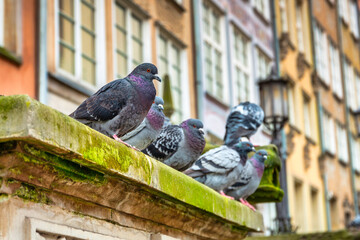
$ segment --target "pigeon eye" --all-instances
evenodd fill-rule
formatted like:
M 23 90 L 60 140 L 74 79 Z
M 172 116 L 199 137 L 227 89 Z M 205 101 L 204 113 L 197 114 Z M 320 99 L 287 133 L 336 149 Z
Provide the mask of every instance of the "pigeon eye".
M 156 101 L 153 101 L 153 105 L 155 102 Z
M 150 69 L 148 67 L 147 72 L 150 72 Z
M 197 126 L 193 125 L 194 128 L 197 128 L 195 127 Z
M 249 147 L 250 145 L 249 144 L 245 145 Z

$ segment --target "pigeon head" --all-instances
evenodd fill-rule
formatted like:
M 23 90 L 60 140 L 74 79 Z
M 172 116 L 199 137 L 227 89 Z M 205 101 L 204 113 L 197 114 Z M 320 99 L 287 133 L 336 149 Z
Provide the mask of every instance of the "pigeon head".
M 151 81 L 154 79 L 159 80 L 157 81 L 161 82 L 161 78 L 158 75 L 158 71 L 157 67 L 153 64 L 149 63 L 143 63 L 139 65 L 130 73 L 133 75 L 140 75 L 144 76 L 147 80 Z
M 252 143 L 251 142 L 243 141 L 244 142 L 240 142 L 235 146 L 243 152 L 247 153 L 245 154 L 252 152 L 256 152 L 256 151 Z
M 204 135 L 203 127 L 203 123 L 200 120 L 196 119 L 188 119 L 181 123 L 182 128 L 183 127 L 187 127 L 185 128 L 191 131 L 190 132 L 198 133 L 199 134 Z
M 164 102 L 162 98 L 158 96 L 156 96 L 154 101 L 152 105 L 152 109 L 153 107 L 154 109 L 159 111 L 163 111 L 164 109 L 163 104 L 164 106 Z
M 254 158 L 259 162 L 264 163 L 267 158 L 268 154 L 266 150 L 259 150 L 255 153 Z

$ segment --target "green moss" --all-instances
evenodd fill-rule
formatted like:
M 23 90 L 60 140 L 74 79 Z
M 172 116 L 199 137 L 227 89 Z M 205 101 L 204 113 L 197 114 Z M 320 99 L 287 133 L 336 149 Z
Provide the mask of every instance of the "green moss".
M 0 46 L 0 55 L 6 58 L 12 62 L 18 65 L 21 65 L 22 63 L 22 58 L 17 56 L 5 48 Z
M 10 151 L 15 149 L 17 144 L 16 143 L 15 141 L 9 141 L 7 142 L 0 142 L 0 152 L 5 152 Z
M 13 195 L 17 196 L 26 200 L 27 200 L 40 203 L 48 204 L 51 202 L 43 191 L 38 189 L 33 186 L 23 183 L 22 183 L 20 187 L 20 188 L 17 189 Z
M 0 203 L 6 201 L 8 198 L 9 200 L 9 195 L 5 193 L 0 193 Z

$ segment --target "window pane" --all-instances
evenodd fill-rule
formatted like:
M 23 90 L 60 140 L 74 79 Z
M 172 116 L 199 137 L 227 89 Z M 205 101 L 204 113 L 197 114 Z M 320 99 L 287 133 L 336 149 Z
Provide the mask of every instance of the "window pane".
M 82 79 L 91 84 L 95 85 L 95 64 L 83 57 L 82 62 L 83 74 Z
M 74 52 L 68 48 L 60 44 L 60 67 L 65 70 L 73 74 L 74 74 L 74 66 L 75 68 L 74 59 Z
M 95 58 L 95 41 L 94 37 L 84 30 L 82 30 L 82 45 L 83 53 L 89 57 L 94 58 Z
M 133 36 L 139 39 L 141 39 L 142 34 L 141 33 L 141 21 L 135 17 L 133 15 L 132 17 L 131 25 L 132 27 L 132 32 Z
M 210 11 L 209 7 L 208 7 L 204 5 L 203 6 L 203 24 L 204 30 L 207 35 L 210 35 Z
M 127 45 L 126 38 L 126 34 L 122 31 L 118 29 L 116 31 L 117 37 L 116 35 L 117 40 L 116 45 L 117 49 L 124 53 L 125 55 L 126 53 Z
M 18 16 L 16 12 L 17 6 L 18 1 L 10 0 L 4 0 L 4 47 L 11 51 L 11 52 L 16 53 L 17 51 L 17 16 Z
M 137 41 L 133 40 L 133 59 L 134 63 L 139 64 L 142 62 L 142 45 Z
M 60 11 L 68 16 L 73 17 L 74 15 L 74 5 L 73 0 L 59 0 L 59 5 Z
M 219 16 L 214 13 L 212 14 L 213 20 L 213 28 L 214 38 L 217 43 L 220 43 L 220 21 Z
M 125 29 L 126 24 L 125 15 L 125 9 L 118 5 L 116 7 L 116 24 L 124 29 Z
M 123 77 L 127 76 L 127 61 L 126 57 L 120 54 L 117 54 L 117 67 L 118 77 Z
M 81 5 L 81 14 L 82 22 L 81 20 L 82 26 L 83 26 L 87 28 L 89 30 L 93 31 L 95 30 L 94 21 L 94 12 L 93 8 L 92 8 L 87 5 L 83 3 Z
M 61 40 L 72 46 L 74 46 L 74 25 L 72 22 L 65 18 L 60 16 L 60 29 L 59 27 L 60 32 L 59 34 Z

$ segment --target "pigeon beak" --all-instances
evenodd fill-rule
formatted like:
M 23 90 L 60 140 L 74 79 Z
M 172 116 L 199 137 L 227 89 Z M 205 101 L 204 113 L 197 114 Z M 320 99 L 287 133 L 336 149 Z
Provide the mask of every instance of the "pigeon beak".
M 256 151 L 255 147 L 252 147 L 252 151 L 255 152 L 256 152 Z
M 202 128 L 199 128 L 199 131 L 203 136 L 205 132 L 204 131 Z
M 264 156 L 265 161 L 267 158 L 267 156 Z
M 158 107 L 161 109 L 159 110 L 164 110 L 164 108 L 162 104 L 158 104 Z
M 157 75 L 159 74 L 155 74 L 154 76 L 154 80 L 155 79 L 160 82 L 162 81 L 160 77 Z

